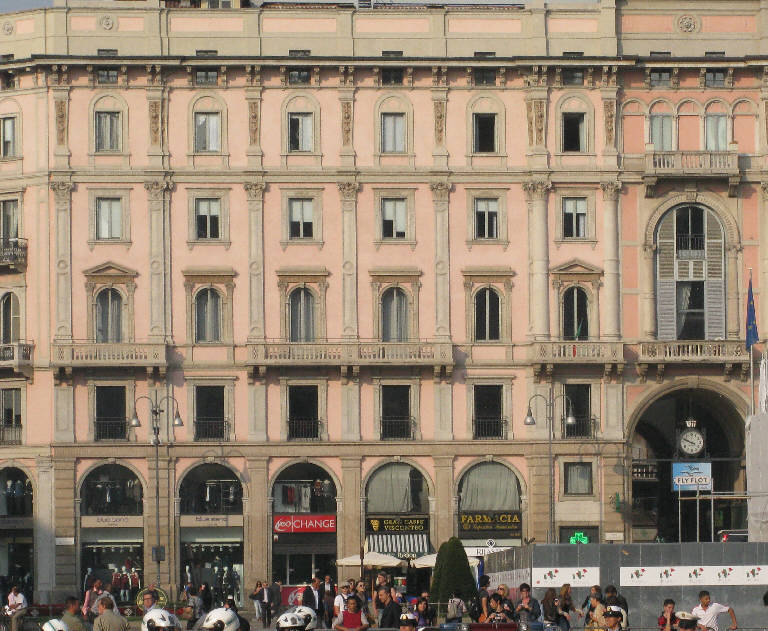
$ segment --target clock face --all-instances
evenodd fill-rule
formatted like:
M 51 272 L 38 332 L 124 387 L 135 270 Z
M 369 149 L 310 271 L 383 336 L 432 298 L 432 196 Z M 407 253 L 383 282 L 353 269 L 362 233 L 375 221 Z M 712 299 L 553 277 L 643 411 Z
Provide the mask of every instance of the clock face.
M 679 447 L 682 452 L 689 455 L 695 455 L 701 452 L 704 447 L 704 435 L 697 429 L 686 429 L 679 434 Z

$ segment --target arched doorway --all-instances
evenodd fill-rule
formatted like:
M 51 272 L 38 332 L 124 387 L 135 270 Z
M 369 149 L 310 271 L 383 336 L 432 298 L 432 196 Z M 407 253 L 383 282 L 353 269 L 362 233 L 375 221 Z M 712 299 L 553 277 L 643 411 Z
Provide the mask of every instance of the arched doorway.
M 272 487 L 273 534 L 272 557 L 273 575 L 282 579 L 287 586 L 307 583 L 313 576 L 330 574 L 335 580 L 336 574 L 335 565 L 337 548 L 336 501 L 337 489 L 331 475 L 323 468 L 313 463 L 303 462 L 288 466 L 279 473 Z
M 693 464 L 703 464 L 705 468 L 711 466 L 712 495 L 733 494 L 737 496 L 746 490 L 744 449 L 745 445 L 744 418 L 734 403 L 722 393 L 702 388 L 673 390 L 654 400 L 641 412 L 630 440 L 632 487 L 632 515 L 633 541 L 696 541 L 698 516 L 698 536 L 701 541 L 710 541 L 720 529 L 746 528 L 746 500 L 737 497 L 730 499 L 712 499 L 708 490 L 699 490 L 700 501 L 678 499 L 697 495 L 695 490 L 679 492 L 673 489 L 673 466 L 687 468 Z
M 5 581 L 8 587 L 17 583 L 29 602 L 32 602 L 34 587 L 34 547 L 33 518 L 34 502 L 32 482 L 22 469 L 15 467 L 0 468 L 0 575 Z
M 461 476 L 458 486 L 459 509 L 458 520 L 458 532 L 469 556 L 483 557 L 488 540 L 493 540 L 499 549 L 522 544 L 523 533 L 520 479 L 511 468 L 499 462 L 482 462 L 472 466 Z
M 194 467 L 185 474 L 179 487 L 181 560 L 181 584 L 191 581 L 196 588 L 203 583 L 208 583 L 212 591 L 215 606 L 223 603 L 227 596 L 233 595 L 239 606 L 243 604 L 241 581 L 243 574 L 243 490 L 241 481 L 233 470 L 221 464 L 206 463 Z
M 96 467 L 87 474 L 80 485 L 80 528 L 79 533 L 82 585 L 85 590 L 97 578 L 112 585 L 112 593 L 120 603 L 132 602 L 143 583 L 143 485 L 136 473 L 126 466 L 115 464 L 105 464 Z

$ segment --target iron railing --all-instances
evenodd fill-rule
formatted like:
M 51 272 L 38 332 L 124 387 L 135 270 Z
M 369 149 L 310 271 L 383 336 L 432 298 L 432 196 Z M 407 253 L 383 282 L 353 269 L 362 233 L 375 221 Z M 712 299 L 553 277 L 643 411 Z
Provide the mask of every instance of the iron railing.
M 194 421 L 194 440 L 199 441 L 229 441 L 229 423 L 227 419 L 221 418 L 198 417 Z
M 94 441 L 115 440 L 123 440 L 127 439 L 127 419 L 119 417 L 96 417 L 94 424 Z
M 563 439 L 584 438 L 590 439 L 595 437 L 595 419 L 588 416 L 574 416 L 575 423 L 571 424 L 566 423 L 566 419 L 562 419 L 561 424 L 561 436 Z
M 0 266 L 9 267 L 13 268 L 26 265 L 27 259 L 27 240 L 19 238 L 7 239 L 0 238 Z
M 0 444 L 5 445 L 18 445 L 22 444 L 22 426 L 17 424 L 4 424 L 0 426 Z
M 502 417 L 477 417 L 473 419 L 473 433 L 474 439 L 502 439 L 506 438 L 507 419 Z
M 704 258 L 705 250 L 705 234 L 687 234 L 676 236 L 676 245 L 677 253 L 679 258 Z
M 658 481 L 658 464 L 654 462 L 633 462 L 631 466 L 632 470 L 632 479 L 636 481 L 647 481 L 654 482 Z
M 288 440 L 319 440 L 321 437 L 321 420 L 316 418 L 307 418 L 295 417 L 288 419 Z
M 413 429 L 414 419 L 411 417 L 382 417 L 381 422 L 381 440 L 409 440 L 413 438 Z

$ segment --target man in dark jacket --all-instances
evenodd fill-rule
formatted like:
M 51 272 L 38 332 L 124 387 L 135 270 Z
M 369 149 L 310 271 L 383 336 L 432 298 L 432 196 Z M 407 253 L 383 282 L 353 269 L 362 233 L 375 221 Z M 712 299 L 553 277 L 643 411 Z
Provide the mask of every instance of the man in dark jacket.
M 399 628 L 402 609 L 400 605 L 392 600 L 391 594 L 389 588 L 381 587 L 378 592 L 378 601 L 383 608 L 381 620 L 379 624 L 379 629 L 386 629 Z
M 315 611 L 319 622 L 323 620 L 323 605 L 322 592 L 320 589 L 320 579 L 316 577 L 312 579 L 311 584 L 304 589 L 302 596 L 302 600 L 301 604 Z

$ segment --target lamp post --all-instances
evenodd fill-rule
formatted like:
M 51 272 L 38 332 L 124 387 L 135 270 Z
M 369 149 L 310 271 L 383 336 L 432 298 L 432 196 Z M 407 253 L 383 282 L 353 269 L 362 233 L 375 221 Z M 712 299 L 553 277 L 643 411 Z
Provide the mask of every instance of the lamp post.
M 160 499 L 159 462 L 160 430 L 160 415 L 165 412 L 163 405 L 170 403 L 176 408 L 172 424 L 173 427 L 184 427 L 180 414 L 178 401 L 170 394 L 158 399 L 158 392 L 155 388 L 152 397 L 145 395 L 141 395 L 134 400 L 134 409 L 130 424 L 133 429 L 141 426 L 136 410 L 137 404 L 140 400 L 145 399 L 149 402 L 151 419 L 151 427 L 153 434 L 152 443 L 155 448 L 155 512 L 156 544 L 153 549 L 152 556 L 157 564 L 157 575 L 155 585 L 159 587 L 161 576 L 161 563 L 165 557 L 165 551 L 161 545 L 160 530 Z
M 565 419 L 565 425 L 570 426 L 575 425 L 577 421 L 573 415 L 573 405 L 571 399 L 565 394 L 554 396 L 553 388 L 550 383 L 549 393 L 546 398 L 543 394 L 537 393 L 531 396 L 528 402 L 528 407 L 526 416 L 524 420 L 524 425 L 529 426 L 536 426 L 536 420 L 532 414 L 531 403 L 534 399 L 539 398 L 543 399 L 545 403 L 547 427 L 549 470 L 549 506 L 548 510 L 549 520 L 549 524 L 547 536 L 547 542 L 551 544 L 554 537 L 554 464 L 552 453 L 554 412 L 555 400 L 562 399 L 567 402 L 568 409 L 568 413 Z

